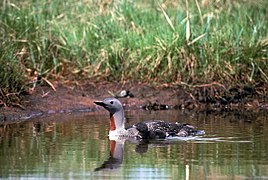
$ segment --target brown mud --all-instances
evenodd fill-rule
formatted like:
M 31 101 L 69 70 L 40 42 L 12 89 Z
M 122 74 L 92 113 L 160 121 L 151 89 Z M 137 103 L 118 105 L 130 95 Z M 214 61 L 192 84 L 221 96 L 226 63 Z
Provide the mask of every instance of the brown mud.
M 24 95 L 22 99 L 21 106 L 13 107 L 0 107 L 0 123 L 19 121 L 25 120 L 40 116 L 47 116 L 52 114 L 63 113 L 89 112 L 101 109 L 92 102 L 95 100 L 100 100 L 106 97 L 125 95 L 123 90 L 127 90 L 127 94 L 125 98 L 120 98 L 126 109 L 133 109 L 142 108 L 148 110 L 182 109 L 197 111 L 217 112 L 233 110 L 241 110 L 241 109 L 257 111 L 268 109 L 268 99 L 265 93 L 260 93 L 261 90 L 256 87 L 244 86 L 238 86 L 227 89 L 218 83 L 205 84 L 197 86 L 160 85 L 155 86 L 141 83 L 130 83 L 92 82 L 87 81 L 83 82 L 74 82 L 64 83 L 53 82 L 54 89 L 47 85 L 38 85 L 30 95 Z M 121 91 L 121 95 L 117 94 Z

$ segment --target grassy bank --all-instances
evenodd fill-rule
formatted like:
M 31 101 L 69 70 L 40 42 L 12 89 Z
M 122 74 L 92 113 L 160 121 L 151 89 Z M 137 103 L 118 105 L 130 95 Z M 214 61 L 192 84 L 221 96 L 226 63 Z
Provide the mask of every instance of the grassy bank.
M 268 26 L 267 13 L 268 1 L 264 0 L 254 1 L 209 1 L 205 0 L 199 1 L 190 0 L 177 3 L 170 1 L 137 1 L 133 2 L 129 1 L 85 1 L 81 0 L 58 1 L 36 0 L 10 1 L 5 1 L 1 4 L 0 19 L 0 54 L 1 104 L 9 104 L 10 97 L 17 98 L 17 93 L 33 86 L 30 82 L 36 76 L 48 80 L 54 76 L 59 76 L 69 78 L 83 78 L 92 77 L 97 79 L 120 80 L 133 80 L 164 83 L 191 84 L 214 82 L 231 85 L 238 83 L 248 84 L 267 83 L 268 79 Z

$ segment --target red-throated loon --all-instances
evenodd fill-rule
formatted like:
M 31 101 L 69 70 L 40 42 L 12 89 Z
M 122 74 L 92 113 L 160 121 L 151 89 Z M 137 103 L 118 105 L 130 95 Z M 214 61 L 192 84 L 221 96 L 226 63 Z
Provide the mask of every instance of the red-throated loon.
M 125 129 L 125 120 L 123 107 L 121 103 L 118 99 L 114 98 L 107 98 L 102 101 L 94 101 L 94 103 L 98 105 L 103 107 L 110 112 L 110 125 L 109 138 L 118 136 L 134 138 L 139 139 L 164 139 L 168 137 L 184 137 L 188 136 L 204 134 L 204 131 L 197 130 L 192 126 L 188 124 L 184 123 L 179 123 L 167 122 L 160 120 L 156 120 L 140 122 L 129 127 Z

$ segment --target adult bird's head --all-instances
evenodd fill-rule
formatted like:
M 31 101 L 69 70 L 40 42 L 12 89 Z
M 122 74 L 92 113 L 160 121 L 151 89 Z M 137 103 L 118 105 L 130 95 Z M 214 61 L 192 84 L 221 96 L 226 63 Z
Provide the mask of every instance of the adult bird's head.
M 101 101 L 94 101 L 94 103 L 98 105 L 103 107 L 110 112 L 110 131 L 118 130 L 120 129 L 124 129 L 124 112 L 123 107 L 121 103 L 118 99 L 114 98 L 107 98 Z
M 115 113 L 123 110 L 123 107 L 121 103 L 118 99 L 114 98 L 107 98 L 102 101 L 94 101 L 94 103 L 105 108 L 107 110 L 112 114 L 116 114 Z

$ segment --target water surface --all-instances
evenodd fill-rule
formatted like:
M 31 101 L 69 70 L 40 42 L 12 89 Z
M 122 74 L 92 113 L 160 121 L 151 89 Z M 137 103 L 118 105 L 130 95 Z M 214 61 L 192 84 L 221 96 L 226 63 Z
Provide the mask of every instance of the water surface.
M 194 138 L 164 141 L 156 141 L 143 143 L 131 142 L 110 142 L 107 137 L 109 125 L 108 114 L 105 110 L 95 113 L 85 113 L 64 115 L 60 114 L 18 123 L 0 125 L 0 178 L 9 179 L 17 178 L 28 179 L 44 178 L 73 179 L 188 179 L 268 179 L 268 129 L 267 116 L 263 113 L 252 114 L 244 113 L 220 113 L 216 115 L 177 111 L 168 111 L 148 112 L 139 110 L 139 111 L 126 111 L 127 123 L 131 124 L 148 119 L 159 119 L 190 123 L 206 131 L 205 135 Z M 110 147 L 116 147 L 117 157 L 110 157 Z

